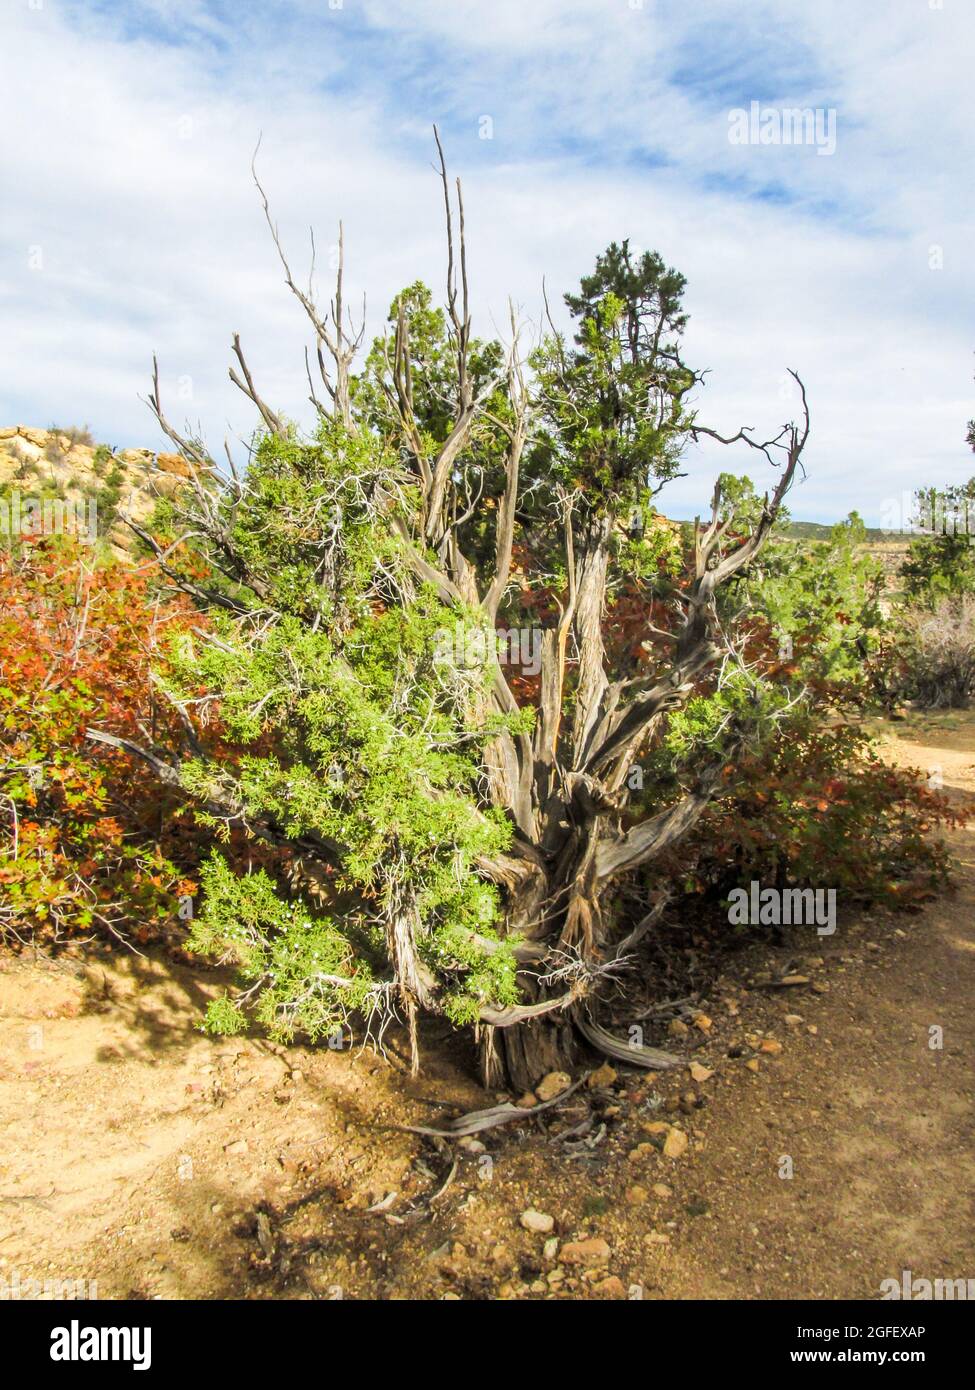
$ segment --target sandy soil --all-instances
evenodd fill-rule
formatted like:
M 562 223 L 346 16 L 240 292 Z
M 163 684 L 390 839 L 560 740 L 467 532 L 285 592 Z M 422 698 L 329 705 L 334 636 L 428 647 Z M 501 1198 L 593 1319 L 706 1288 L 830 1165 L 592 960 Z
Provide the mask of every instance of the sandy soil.
M 470 1057 L 437 1026 L 424 1035 L 425 1075 L 411 1081 L 401 1055 L 273 1047 L 256 1039 L 210 1041 L 198 1032 L 201 1007 L 220 979 L 162 959 L 0 960 L 0 1281 L 94 1279 L 99 1297 L 388 1298 L 877 1298 L 882 1278 L 975 1277 L 973 1091 L 975 1083 L 975 829 L 953 834 L 958 889 L 916 914 L 862 913 L 841 921 L 834 936 L 751 945 L 730 957 L 705 996 L 673 1012 L 688 1030 L 669 1044 L 711 1075 L 627 1073 L 576 1093 L 563 1108 L 454 1147 L 395 1128 L 403 1124 L 441 1125 L 459 1111 L 494 1103 L 470 1079 Z M 933 769 L 956 794 L 975 794 L 975 716 L 948 715 L 889 726 L 884 734 L 892 761 Z M 520 1217 L 530 1207 L 552 1218 L 551 1233 L 524 1230 Z M 688 1138 L 677 1158 L 660 1152 L 667 1124 Z M 775 986 L 796 973 L 807 982 Z

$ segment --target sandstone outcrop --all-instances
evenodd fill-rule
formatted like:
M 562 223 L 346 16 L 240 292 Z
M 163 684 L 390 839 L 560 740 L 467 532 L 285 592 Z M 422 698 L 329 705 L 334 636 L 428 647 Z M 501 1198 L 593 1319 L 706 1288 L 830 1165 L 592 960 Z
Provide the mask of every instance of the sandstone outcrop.
M 160 497 L 169 497 L 189 479 L 190 471 L 182 456 L 148 449 L 127 449 L 116 452 L 106 446 L 87 442 L 84 431 L 61 432 L 20 425 L 0 427 L 0 499 L 18 494 L 20 508 L 26 509 L 31 499 L 59 499 L 74 506 L 79 515 L 91 515 L 92 502 L 98 518 L 98 532 L 118 558 L 132 558 L 136 543 L 134 533 L 118 518 L 125 514 L 138 523 L 147 520 Z

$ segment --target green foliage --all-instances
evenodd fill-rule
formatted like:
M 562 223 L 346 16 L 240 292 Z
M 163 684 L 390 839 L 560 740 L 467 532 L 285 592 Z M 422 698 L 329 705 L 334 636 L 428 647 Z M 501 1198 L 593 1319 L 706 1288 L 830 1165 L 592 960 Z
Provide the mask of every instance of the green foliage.
M 105 477 L 101 488 L 94 494 L 97 506 L 98 534 L 102 537 L 106 537 L 118 520 L 118 510 L 123 487 L 126 479 L 125 469 L 121 463 L 114 462 Z
M 204 1031 L 214 1036 L 234 1036 L 246 1030 L 247 1018 L 241 1006 L 228 996 L 224 995 L 212 1000 L 208 1005 L 202 1026 Z
M 693 697 L 671 715 L 655 758 L 657 776 L 663 780 L 667 773 L 689 768 L 704 755 L 711 761 L 730 755 L 743 737 L 754 746 L 761 746 L 774 735 L 783 716 L 791 708 L 792 698 L 786 685 L 760 680 L 742 666 L 731 668 L 714 691 Z
M 669 591 L 672 581 L 680 575 L 683 567 L 683 546 L 677 533 L 657 515 L 648 499 L 633 508 L 624 535 L 617 543 L 616 558 L 621 571 L 634 583 L 649 586 L 649 594 Z
M 934 608 L 941 599 L 975 593 L 975 536 L 942 534 L 915 538 L 911 544 L 909 553 L 900 570 L 905 597 L 914 603 L 927 608 Z
M 363 1009 L 375 988 L 367 962 L 355 960 L 349 940 L 329 917 L 312 915 L 304 904 L 284 901 L 272 879 L 262 870 L 242 875 L 234 871 L 223 856 L 215 852 L 201 870 L 204 908 L 200 916 L 194 920 L 189 941 L 189 949 L 204 954 L 217 954 L 236 963 L 256 1003 L 256 1018 L 276 1039 L 289 1040 L 299 1031 L 315 1042 L 344 1024 L 349 1014 Z M 238 1001 L 225 996 L 210 1003 L 204 1027 L 212 1033 L 238 1033 L 246 1026 L 246 1016 Z
M 449 336 L 445 311 L 432 307 L 432 294 L 427 286 L 417 281 L 400 292 L 392 302 L 386 322 L 395 327 L 402 313 L 408 347 L 409 375 L 414 413 L 420 433 L 422 454 L 431 458 L 452 430 L 457 404 L 456 348 Z M 387 337 L 374 340 L 362 373 L 354 382 L 353 397 L 358 413 L 373 431 L 394 444 L 399 440 L 401 423 L 388 391 L 389 364 L 393 348 Z M 501 345 L 495 341 L 485 343 L 475 339 L 470 344 L 469 369 L 472 392 L 478 396 L 501 371 L 503 356 Z M 494 433 L 483 429 L 477 433 L 469 451 L 469 459 L 483 462 L 483 452 Z M 506 409 L 500 385 L 491 403 L 493 408 Z
M 692 768 L 705 750 L 711 758 L 729 756 L 741 738 L 752 751 L 791 739 L 794 732 L 827 710 L 863 697 L 870 687 L 866 660 L 884 625 L 878 602 L 883 572 L 875 562 L 857 552 L 862 542 L 862 523 L 856 514 L 833 527 L 828 541 L 797 544 L 774 533 L 756 569 L 721 604 L 742 651 L 738 663 L 729 663 L 713 688 L 703 690 L 671 715 L 653 756 L 653 766 L 664 787 L 683 769 Z M 749 479 L 742 477 L 728 493 L 735 498 L 735 519 L 744 514 L 748 525 L 754 525 L 759 504 Z
M 307 835 L 328 848 L 334 864 L 334 910 L 326 921 L 284 901 L 282 886 L 267 876 L 252 876 L 233 889 L 224 871 L 212 868 L 204 884 L 208 906 L 194 937 L 195 949 L 232 954 L 255 986 L 247 999 L 263 1022 L 316 1034 L 332 1026 L 339 1003 L 354 1011 L 363 974 L 347 954 L 363 919 L 409 918 L 420 958 L 438 972 L 445 1010 L 455 1019 L 471 1019 L 483 1004 L 510 1004 L 515 998 L 512 948 L 497 938 L 498 896 L 476 873 L 476 861 L 505 850 L 511 829 L 501 814 L 482 808 L 477 791 L 481 754 L 495 727 L 480 713 L 488 671 L 438 663 L 436 656 L 448 616 L 430 591 L 409 581 L 390 522 L 410 494 L 375 435 L 351 435 L 329 424 L 310 445 L 293 438 L 264 439 L 257 448 L 246 501 L 235 518 L 235 538 L 253 571 L 265 577 L 280 614 L 274 621 L 217 615 L 211 638 L 178 638 L 171 652 L 171 692 L 181 701 L 203 696 L 218 712 L 226 736 L 238 749 L 232 768 L 234 792 L 248 821 L 269 817 L 296 841 Z M 229 767 L 192 758 L 183 767 L 184 787 L 204 802 L 224 790 Z M 357 985 L 323 994 L 311 986 L 325 959 L 328 973 L 353 978 Z M 202 812 L 201 819 L 219 832 L 220 821 Z
M 432 291 L 419 281 L 399 292 L 390 306 L 387 323 L 403 334 L 403 361 L 399 369 L 407 379 L 416 431 L 409 447 L 415 458 L 431 463 L 450 434 L 460 409 L 457 372 L 457 352 L 444 310 L 432 307 Z M 465 551 L 482 560 L 489 556 L 493 542 L 493 516 L 504 487 L 503 440 L 491 419 L 510 423 L 511 407 L 505 387 L 504 352 L 500 342 L 473 339 L 468 343 L 467 372 L 471 397 L 482 400 L 485 414 L 478 417 L 454 465 L 459 495 L 477 501 L 466 521 L 458 528 Z M 402 422 L 391 375 L 396 346 L 389 335 L 375 339 L 359 376 L 352 382 L 352 397 L 358 419 L 391 450 L 399 451 L 403 444 Z
M 955 822 L 956 811 L 912 773 L 893 769 L 882 760 L 858 720 L 871 693 L 872 664 L 886 630 L 878 602 L 883 582 L 882 568 L 862 551 L 864 528 L 855 512 L 823 541 L 795 543 L 776 530 L 757 567 L 723 603 L 723 614 L 740 647 L 740 661 L 728 664 L 718 680 L 673 714 L 646 764 L 650 774 L 642 805 L 649 812 L 668 804 L 704 762 L 727 759 L 720 791 L 667 867 L 682 891 L 718 897 L 755 879 L 767 885 L 820 885 L 824 879 L 848 898 L 910 906 L 947 882 L 948 862 L 944 846 L 929 834 L 936 825 Z M 756 500 L 748 479 L 728 491 L 735 500 L 735 515 L 754 525 Z
M 558 334 L 546 339 L 532 358 L 549 438 L 533 459 L 533 468 L 567 489 L 580 488 L 591 511 L 633 512 L 647 504 L 650 482 L 662 483 L 676 475 L 683 444 L 692 420 L 684 400 L 698 378 L 680 360 L 678 346 L 687 319 L 680 309 L 685 280 L 651 252 L 635 260 L 625 241 L 598 256 L 594 274 L 583 278 L 579 295 L 566 294 L 565 302 L 578 323 L 573 351 Z
M 763 500 L 757 493 L 749 476 L 721 472 L 718 478 L 721 500 L 719 515 L 723 521 L 733 514 L 736 534 L 746 533 L 756 526 L 761 516 Z M 783 507 L 776 520 L 775 531 L 778 536 L 786 534 L 789 523 L 789 512 Z
M 397 546 L 383 522 L 411 504 L 409 482 L 375 437 L 365 432 L 346 432 L 337 422 L 321 421 L 316 439 L 309 444 L 292 437 L 266 436 L 259 443 L 248 474 L 247 497 L 228 519 L 233 544 L 247 569 L 266 578 L 269 597 L 278 609 L 343 624 L 368 610 L 369 583 L 377 566 L 395 563 Z
M 866 529 L 856 512 L 832 527 L 827 540 L 796 542 L 785 537 L 786 520 L 776 527 L 757 565 L 722 601 L 725 612 L 739 614 L 753 623 L 753 648 L 762 646 L 763 635 L 767 658 L 777 659 L 793 680 L 823 690 L 828 682 L 864 692 L 869 684 L 868 659 L 878 647 L 885 624 L 879 603 L 885 581 L 881 564 L 862 551 Z M 749 479 L 742 478 L 736 490 L 742 512 L 749 526 L 753 524 L 757 503 Z
M 915 496 L 916 523 L 926 531 L 912 541 L 908 556 L 901 569 L 904 595 L 913 606 L 934 608 L 940 600 L 975 593 L 975 477 L 965 484 L 953 487 L 920 489 Z
M 93 470 L 98 478 L 103 478 L 113 458 L 112 450 L 106 445 L 100 443 L 95 449 L 92 460 L 92 464 Z

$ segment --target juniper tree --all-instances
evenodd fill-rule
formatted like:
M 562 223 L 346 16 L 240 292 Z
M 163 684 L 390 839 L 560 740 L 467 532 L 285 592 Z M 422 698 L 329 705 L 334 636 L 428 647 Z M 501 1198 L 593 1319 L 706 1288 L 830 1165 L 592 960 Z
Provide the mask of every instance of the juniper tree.
M 549 1069 L 574 1065 L 576 1037 L 639 1066 L 667 1065 L 667 1056 L 615 1037 L 600 1018 L 600 990 L 661 918 L 667 894 L 652 890 L 636 921 L 615 911 L 618 887 L 679 841 L 713 797 L 738 741 L 763 723 L 761 682 L 741 665 L 733 642 L 734 585 L 759 555 L 798 467 L 810 426 L 801 384 L 801 418 L 762 440 L 748 427 L 725 437 L 697 422 L 690 395 L 703 379 L 682 357 L 684 279 L 655 255 L 612 244 L 565 303 L 573 329 L 562 333 L 549 315 L 530 353 L 513 312 L 507 344 L 473 337 L 461 184 L 452 190 L 440 152 L 448 250 L 444 308 L 418 283 L 396 296 L 385 330 L 366 353 L 344 305 L 342 238 L 334 297 L 326 309 L 295 280 L 255 174 L 286 282 L 309 318 L 316 344 L 305 370 L 318 425 L 306 436 L 260 396 L 236 335 L 232 376 L 262 420 L 245 466 L 219 469 L 200 439 L 180 433 L 164 415 L 157 368 L 149 404 L 192 475 L 164 534 L 135 526 L 170 581 L 193 597 L 209 621 L 171 653 L 167 690 L 188 731 L 181 754 L 126 744 L 195 802 L 206 822 L 290 846 L 300 861 L 300 888 L 216 856 L 204 873 L 204 907 L 192 930 L 195 947 L 237 960 L 246 985 L 210 1012 L 213 1028 L 238 1029 L 250 1011 L 279 1035 L 324 1036 L 349 1017 L 365 1017 L 376 1031 L 395 1013 L 410 1025 L 416 1064 L 416 1014 L 429 1010 L 477 1032 L 484 1082 L 529 1086 Z M 743 531 L 719 483 L 707 522 L 693 525 L 687 571 L 674 574 L 672 534 L 655 523 L 654 496 L 678 471 L 686 443 L 701 436 L 748 445 L 782 468 L 777 486 Z M 647 596 L 643 656 L 610 641 L 607 618 L 623 589 Z M 537 678 L 497 659 L 495 632 L 532 629 L 540 645 Z M 659 784 L 641 785 L 634 766 L 669 733 L 684 749 Z M 212 712 L 220 717 L 225 753 L 207 753 L 197 734 Z M 649 621 L 651 597 L 676 615 L 664 632 Z
M 932 486 L 919 489 L 914 494 L 914 511 L 910 525 L 917 531 L 900 570 L 904 593 L 917 606 L 932 607 L 945 598 L 956 599 L 975 591 L 975 477 L 964 483 L 939 488 Z

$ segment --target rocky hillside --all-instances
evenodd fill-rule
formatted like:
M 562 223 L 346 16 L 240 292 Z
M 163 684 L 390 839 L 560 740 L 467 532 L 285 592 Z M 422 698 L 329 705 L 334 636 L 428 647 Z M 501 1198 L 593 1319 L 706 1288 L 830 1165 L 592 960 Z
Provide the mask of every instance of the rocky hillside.
M 12 498 L 17 497 L 20 516 L 24 514 L 32 501 L 71 503 L 77 515 L 97 517 L 97 535 L 122 559 L 133 551 L 134 535 L 118 518 L 124 513 L 138 522 L 148 517 L 160 497 L 169 497 L 190 474 L 181 456 L 144 449 L 115 450 L 95 442 L 86 430 L 39 429 L 18 425 L 0 428 L 0 498 L 8 502 L 4 514 L 9 528 Z

